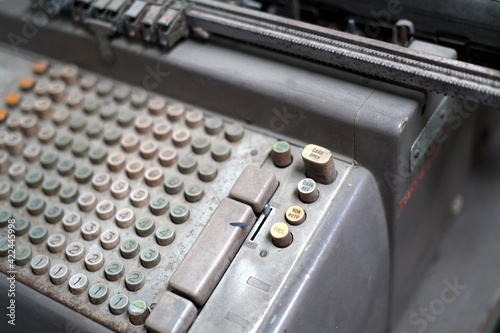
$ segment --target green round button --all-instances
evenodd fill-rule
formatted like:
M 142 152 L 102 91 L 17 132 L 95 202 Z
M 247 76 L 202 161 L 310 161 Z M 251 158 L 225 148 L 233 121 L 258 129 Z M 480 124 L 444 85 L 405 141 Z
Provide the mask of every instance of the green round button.
M 89 95 L 85 97 L 85 100 L 83 105 L 83 109 L 86 113 L 91 114 L 95 112 L 99 109 L 101 105 L 101 101 L 98 99 L 90 95 Z
M 142 89 L 138 88 L 133 88 L 131 94 L 131 103 L 134 108 L 139 108 L 143 107 L 146 103 L 148 98 L 148 95 L 146 91 Z
M 114 105 L 110 104 L 105 104 L 101 107 L 100 114 L 101 119 L 106 120 L 110 120 L 114 118 L 118 112 L 116 107 Z
M 90 122 L 89 122 L 86 129 L 86 133 L 89 138 L 99 138 L 103 130 L 103 124 L 99 121 L 92 121 Z
M 155 215 L 160 215 L 165 214 L 168 210 L 169 206 L 169 202 L 167 198 L 163 196 L 159 195 L 152 198 L 150 202 L 150 211 Z
M 66 176 L 70 175 L 74 172 L 76 165 L 73 159 L 65 158 L 63 160 L 59 161 L 59 163 L 57 165 L 57 169 L 60 175 L 62 176 Z
M 219 161 L 223 161 L 227 159 L 231 154 L 231 150 L 229 146 L 229 145 L 222 143 L 218 143 L 213 146 L 212 151 L 212 156 L 214 160 Z
M 188 220 L 190 213 L 189 209 L 186 204 L 179 203 L 174 205 L 173 205 L 170 211 L 170 214 L 171 220 L 175 223 L 179 224 L 184 222 Z
M 119 125 L 123 127 L 127 127 L 130 126 L 135 119 L 135 113 L 127 108 L 121 109 L 118 113 L 117 121 Z
M 64 214 L 64 212 L 62 208 L 56 205 L 49 205 L 45 210 L 45 218 L 47 222 L 51 223 L 55 223 L 61 220 Z
M 63 132 L 58 133 L 55 139 L 55 144 L 58 149 L 63 150 L 69 147 L 71 144 L 73 140 L 73 136 L 69 133 L 65 131 Z
M 120 245 L 120 252 L 123 257 L 127 259 L 130 259 L 134 257 L 139 253 L 140 247 L 139 243 L 134 239 L 125 239 Z
M 172 176 L 167 177 L 165 182 L 164 185 L 166 192 L 170 194 L 175 194 L 181 191 L 183 187 L 183 183 L 182 178 L 176 175 L 172 175 Z
M 154 222 L 152 218 L 148 217 L 141 217 L 135 222 L 135 226 L 136 232 L 139 236 L 143 237 L 147 236 L 153 232 L 154 228 Z
M 69 203 L 73 202 L 77 199 L 78 195 L 79 194 L 78 189 L 75 185 L 71 184 L 65 184 L 61 189 L 59 193 L 60 198 L 62 202 L 67 203 Z
M 132 291 L 136 291 L 140 289 L 144 285 L 145 279 L 144 274 L 140 271 L 131 271 L 126 275 L 125 279 L 125 283 L 128 290 Z
M 88 293 L 89 295 L 89 299 L 92 304 L 100 304 L 106 300 L 108 296 L 108 289 L 106 285 L 102 283 L 98 283 L 91 286 Z
M 210 140 L 206 137 L 202 136 L 204 137 L 198 137 L 193 139 L 192 144 L 192 151 L 198 154 L 202 154 L 208 151 L 210 147 Z
M 73 143 L 72 146 L 71 150 L 73 154 L 77 157 L 82 157 L 86 156 L 90 147 L 90 143 L 87 140 L 83 139 L 79 139 Z
M 225 135 L 227 140 L 233 142 L 239 141 L 243 136 L 244 135 L 244 131 L 242 126 L 238 124 L 232 124 L 228 126 L 227 126 L 225 131 Z
M 197 162 L 195 157 L 193 155 L 189 154 L 180 159 L 178 162 L 178 167 L 181 172 L 185 174 L 187 174 L 191 173 L 196 170 L 197 166 Z
M 120 130 L 116 127 L 114 126 L 109 126 L 111 127 L 106 127 L 104 131 L 104 140 L 106 144 L 111 145 L 116 144 L 121 138 L 122 134 Z
M 47 178 L 43 181 L 42 188 L 45 194 L 49 195 L 53 195 L 57 194 L 61 186 L 61 182 L 58 178 L 50 177 L 51 178 Z
M 109 301 L 109 306 L 110 312 L 116 315 L 119 315 L 127 311 L 129 305 L 129 301 L 127 296 L 123 294 L 117 294 L 113 296 L 112 296 Z
M 30 171 L 25 177 L 25 181 L 28 187 L 33 188 L 35 188 L 41 185 L 44 177 L 42 171 L 37 169 Z
M 215 165 L 211 163 L 204 163 L 199 166 L 198 171 L 198 175 L 200 179 L 201 180 L 205 182 L 209 182 L 216 178 L 217 174 L 217 169 Z
M 124 265 L 119 261 L 112 261 L 108 263 L 107 263 L 104 270 L 106 278 L 110 281 L 115 281 L 119 279 L 123 276 L 124 272 Z
M 107 150 L 103 145 L 99 144 L 95 146 L 90 150 L 89 157 L 92 163 L 97 164 L 103 163 L 106 159 L 107 157 Z
M 14 223 L 14 228 L 16 236 L 20 236 L 26 234 L 28 231 L 30 227 L 30 221 L 26 218 L 17 218 Z
M 30 248 L 25 246 L 21 246 L 15 249 L 15 261 L 17 265 L 24 265 L 30 262 L 32 256 L 32 252 Z
M 89 181 L 91 178 L 93 174 L 93 172 L 91 168 L 89 166 L 85 165 L 80 165 L 76 170 L 74 175 L 77 182 L 81 183 L 85 183 Z
M 96 88 L 97 92 L 100 96 L 104 96 L 109 95 L 112 91 L 114 87 L 114 85 L 112 81 L 108 80 L 103 80 L 98 83 Z
M 221 132 L 223 128 L 223 122 L 220 118 L 214 117 L 207 117 L 205 120 L 205 131 L 209 134 L 213 135 L 217 134 Z
M 175 238 L 175 232 L 173 228 L 169 226 L 164 225 L 157 229 L 156 234 L 156 240 L 159 245 L 165 246 L 171 244 Z
M 185 197 L 187 201 L 194 203 L 194 202 L 198 202 L 203 197 L 204 193 L 203 187 L 201 185 L 195 184 L 191 184 L 185 187 Z
M 9 220 L 12 219 L 12 211 L 8 209 L 0 209 L 0 227 L 6 227 L 8 223 Z
M 86 127 L 87 123 L 87 118 L 82 115 L 78 114 L 74 114 L 70 121 L 70 122 L 69 126 L 72 131 L 77 132 L 81 131 L 82 130 Z
M 161 258 L 160 252 L 154 247 L 148 247 L 141 251 L 140 258 L 141 264 L 146 268 L 152 268 L 154 267 L 160 262 Z
M 58 154 L 54 151 L 50 150 L 43 153 L 40 159 L 40 162 L 43 168 L 48 169 L 52 169 L 58 160 Z
M 35 215 L 40 215 L 44 210 L 46 206 L 46 203 L 44 199 L 39 197 L 33 197 L 28 201 L 27 208 L 28 212 L 32 215 L 37 216 Z
M 143 325 L 149 313 L 149 310 L 145 301 L 141 300 L 134 300 L 134 301 L 130 303 L 128 310 L 129 318 L 131 323 L 135 325 Z
M 115 88 L 114 94 L 114 98 L 117 102 L 121 103 L 125 101 L 130 95 L 131 90 L 130 89 L 129 87 L 125 86 L 119 86 Z
M 27 191 L 23 189 L 16 189 L 11 193 L 10 198 L 10 199 L 12 206 L 16 207 L 20 207 L 24 205 L 27 201 L 29 196 Z
M 48 231 L 46 227 L 42 225 L 37 225 L 30 229 L 28 234 L 31 242 L 34 244 L 39 244 L 43 242 L 47 239 L 48 235 Z

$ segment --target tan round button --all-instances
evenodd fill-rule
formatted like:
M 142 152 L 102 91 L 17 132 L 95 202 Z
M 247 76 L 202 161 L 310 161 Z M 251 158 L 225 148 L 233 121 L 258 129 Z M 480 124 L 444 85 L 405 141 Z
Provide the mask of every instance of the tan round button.
M 289 143 L 285 141 L 278 141 L 274 143 L 272 151 L 272 155 L 273 163 L 278 167 L 285 167 L 289 165 L 292 161 L 292 157 Z
M 158 121 L 160 122 L 156 122 L 153 128 L 153 132 L 154 136 L 157 140 L 163 140 L 167 139 L 170 135 L 172 130 L 172 128 L 171 124 L 165 121 Z
M 143 158 L 148 159 L 155 157 L 158 151 L 158 144 L 157 142 L 152 140 L 148 140 L 148 141 L 143 142 L 140 147 L 140 153 Z
M 79 70 L 77 66 L 73 64 L 70 64 L 63 67 L 62 66 L 61 72 L 61 76 L 64 81 L 68 84 L 73 84 L 77 83 Z
M 153 97 L 155 98 L 151 98 L 148 103 L 148 108 L 151 113 L 156 115 L 161 114 L 164 112 L 165 112 L 166 107 L 166 103 L 164 99 L 160 97 Z
M 69 275 L 69 271 L 66 265 L 62 264 L 56 264 L 50 269 L 49 273 L 51 281 L 53 284 L 57 285 L 61 284 L 67 280 Z
M 28 137 L 32 137 L 37 135 L 38 129 L 38 121 L 35 115 L 31 114 L 30 114 L 21 118 L 20 123 L 20 125 L 24 135 Z
M 69 232 L 71 232 L 75 231 L 80 228 L 81 222 L 82 224 L 82 219 L 80 215 L 79 214 L 74 212 L 70 212 L 64 216 L 62 222 L 65 230 Z
M 61 102 L 64 100 L 66 92 L 66 86 L 64 82 L 59 80 L 58 80 L 49 84 L 48 89 L 49 96 L 56 102 Z
M 31 268 L 34 274 L 39 275 L 41 275 L 47 272 L 50 266 L 50 259 L 45 255 L 36 255 L 31 261 Z
M 40 97 L 34 101 L 34 109 L 39 118 L 44 119 L 46 119 L 50 117 L 51 110 L 52 106 L 52 103 L 49 98 L 45 97 Z
M 114 203 L 110 200 L 103 200 L 98 203 L 96 207 L 96 213 L 99 218 L 103 220 L 109 219 L 109 218 L 113 217 L 113 216 L 115 212 L 115 208 Z
M 111 186 L 111 192 L 114 198 L 119 199 L 121 199 L 125 197 L 129 194 L 130 190 L 130 186 L 129 186 L 128 182 L 127 182 L 123 180 L 116 180 Z
M 271 228 L 270 233 L 274 245 L 278 247 L 283 248 L 288 246 L 292 243 L 293 239 L 293 237 L 291 233 L 287 224 L 283 222 L 279 222 L 274 224 Z
M 49 143 L 52 141 L 55 136 L 56 131 L 55 131 L 54 127 L 50 126 L 45 126 L 41 128 L 40 129 L 38 133 L 38 140 L 43 143 Z
M 189 130 L 187 129 L 179 129 L 175 131 L 174 130 L 172 137 L 173 142 L 175 146 L 179 147 L 183 147 L 189 144 L 191 139 L 191 134 Z
M 118 172 L 119 171 L 124 167 L 126 158 L 125 159 L 125 155 L 119 152 L 114 152 L 108 156 L 107 163 L 108 167 L 110 171 Z
M 153 118 L 148 115 L 141 115 L 136 118 L 134 125 L 135 128 L 138 133 L 147 133 L 151 130 L 153 123 Z
M 289 224 L 294 225 L 298 225 L 304 222 L 306 217 L 306 216 L 305 212 L 303 208 L 299 206 L 292 206 L 287 209 L 285 216 L 286 220 Z
M 135 216 L 133 210 L 129 208 L 121 208 L 115 215 L 115 221 L 117 225 L 121 228 L 125 228 L 131 225 L 135 222 Z
M 78 205 L 81 210 L 85 212 L 92 210 L 95 206 L 97 202 L 97 199 L 94 193 L 90 192 L 84 192 L 79 196 L 78 201 Z
M 50 252 L 55 253 L 59 252 L 63 250 L 66 244 L 66 239 L 64 235 L 59 233 L 55 233 L 50 236 L 47 240 L 47 246 Z
M 72 294 L 78 295 L 84 292 L 87 288 L 89 283 L 88 282 L 88 278 L 84 275 L 80 273 L 73 275 L 69 280 L 69 288 Z
M 166 148 L 162 150 L 161 150 L 159 154 L 159 158 L 161 165 L 166 166 L 170 166 L 176 163 L 177 159 L 177 151 L 173 148 Z
M 92 251 L 94 252 L 91 252 L 86 255 L 84 260 L 86 268 L 88 271 L 93 272 L 99 270 L 104 264 L 104 256 L 102 252 L 96 251 Z
M 41 154 L 42 149 L 41 148 L 37 143 L 31 143 L 27 145 L 23 151 L 23 155 L 26 161 L 30 162 L 34 162 L 38 160 Z
M 170 105 L 167 107 L 167 115 L 169 119 L 173 122 L 180 120 L 183 116 L 185 111 L 184 105 L 179 103 L 175 103 Z
M 163 181 L 163 173 L 161 169 L 157 167 L 153 167 L 146 170 L 145 175 L 145 180 L 148 185 L 152 187 L 162 185 Z
M 68 95 L 66 99 L 66 105 L 71 108 L 75 109 L 81 107 L 83 104 L 83 100 L 84 96 L 83 95 L 80 91 L 73 90 L 68 92 Z
M 315 201 L 316 201 L 319 196 L 319 192 L 316 186 L 316 182 L 312 179 L 310 178 L 306 178 L 301 180 L 298 184 L 298 191 L 300 200 L 306 203 L 311 203 Z
M 112 249 L 116 247 L 119 243 L 120 242 L 120 238 L 119 233 L 115 230 L 107 230 L 102 233 L 100 238 L 102 247 L 105 249 Z
M 197 128 L 203 126 L 204 118 L 203 112 L 199 110 L 191 110 L 193 111 L 188 111 L 186 114 L 186 124 L 191 128 Z
M 137 207 L 141 207 L 147 204 L 149 199 L 149 195 L 148 191 L 144 188 L 135 188 L 130 194 L 130 200 L 133 206 Z
M 92 240 L 98 237 L 100 233 L 100 225 L 95 221 L 89 221 L 83 224 L 81 229 L 82 237 L 86 240 Z
M 140 160 L 133 160 L 129 162 L 128 162 L 126 166 L 126 170 L 127 176 L 131 179 L 136 179 L 142 176 L 144 171 L 144 163 Z
M 108 189 L 111 184 L 111 177 L 108 173 L 102 172 L 100 172 L 95 175 L 92 180 L 92 184 L 95 190 L 99 191 L 103 191 L 107 189 Z
M 84 245 L 79 242 L 73 242 L 67 246 L 66 251 L 65 251 L 67 259 L 71 262 L 75 262 L 80 260 L 84 257 L 85 251 Z
M 121 141 L 121 146 L 124 151 L 128 152 L 132 152 L 136 150 L 138 148 L 140 141 L 138 136 L 134 134 L 128 134 L 123 137 Z

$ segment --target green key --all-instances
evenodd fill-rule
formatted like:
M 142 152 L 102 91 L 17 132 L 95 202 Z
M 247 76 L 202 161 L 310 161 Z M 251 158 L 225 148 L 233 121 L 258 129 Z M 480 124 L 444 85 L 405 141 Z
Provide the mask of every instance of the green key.
M 35 188 L 41 185 L 44 177 L 42 171 L 37 169 L 30 171 L 25 177 L 25 181 L 28 187 L 33 188 Z
M 43 242 L 47 239 L 48 235 L 48 231 L 46 227 L 42 225 L 38 225 L 30 229 L 28 234 L 31 242 L 34 244 L 39 244 Z
M 95 112 L 99 109 L 101 105 L 101 101 L 98 99 L 90 95 L 89 95 L 85 97 L 85 100 L 83 105 L 83 109 L 86 113 L 91 114 Z
M 107 263 L 104 270 L 106 278 L 110 281 L 115 281 L 119 279 L 123 276 L 124 272 L 124 266 L 121 262 L 117 261 L 112 261 L 108 263 Z
M 62 208 L 56 205 L 51 205 L 46 208 L 45 213 L 45 218 L 47 222 L 51 223 L 55 223 L 61 220 L 64 214 L 64 212 Z
M 225 134 L 227 140 L 233 142 L 239 141 L 243 136 L 244 135 L 244 131 L 242 126 L 238 124 L 233 124 L 226 127 Z
M 55 139 L 55 144 L 58 149 L 63 150 L 69 147 L 71 144 L 73 140 L 73 135 L 65 131 L 63 132 L 58 133 Z
M 136 232 L 139 236 L 143 237 L 147 236 L 153 232 L 154 228 L 154 222 L 152 218 L 148 217 L 141 217 L 135 222 L 135 226 Z
M 211 163 L 204 163 L 199 166 L 198 171 L 198 175 L 201 181 L 207 182 L 211 181 L 216 178 L 217 174 L 217 169 L 215 165 Z
M 51 178 L 46 178 L 43 182 L 42 187 L 45 194 L 50 195 L 56 195 L 61 187 L 61 183 L 59 179 L 58 178 L 50 177 Z
M 66 176 L 70 175 L 74 172 L 76 165 L 73 159 L 66 158 L 62 160 L 57 164 L 57 169 L 60 175 L 62 176 Z
M 22 189 L 17 189 L 13 191 L 10 196 L 10 199 L 12 206 L 16 207 L 20 207 L 24 205 L 27 202 L 28 198 L 28 193 L 26 190 Z
M 28 247 L 24 246 L 20 246 L 15 249 L 15 261 L 17 265 L 24 265 L 31 261 L 32 254 L 31 249 Z
M 76 181 L 80 183 L 84 183 L 88 182 L 91 178 L 93 174 L 93 172 L 91 168 L 89 166 L 85 165 L 82 165 L 78 167 L 75 172 L 75 177 Z
M 117 127 L 113 126 L 109 126 L 111 127 L 106 127 L 104 131 L 104 140 L 106 144 L 111 145 L 115 144 L 120 140 L 122 135 L 120 130 Z
M 126 275 L 125 279 L 125 283 L 128 290 L 132 291 L 136 291 L 140 289 L 144 285 L 145 279 L 144 274 L 140 271 L 132 271 Z
M 29 201 L 27 205 L 27 209 L 30 214 L 36 216 L 36 215 L 40 215 L 44 210 L 46 206 L 45 200 L 42 198 L 38 197 L 34 197 L 29 200 Z
M 188 154 L 180 159 L 178 163 L 178 167 L 181 172 L 185 174 L 187 174 L 191 173 L 196 170 L 197 166 L 197 162 L 195 158 L 190 154 Z
M 202 136 L 204 137 L 198 137 L 193 139 L 192 144 L 192 151 L 198 154 L 202 154 L 208 151 L 210 147 L 210 140 L 206 137 Z
M 142 300 L 135 300 L 130 303 L 128 310 L 129 317 L 130 321 L 133 325 L 143 325 L 149 313 L 148 307 L 146 302 Z
M 203 197 L 204 193 L 202 186 L 201 186 L 197 184 L 192 184 L 185 187 L 185 196 L 186 200 L 193 203 L 199 201 Z
M 156 196 L 151 199 L 150 204 L 150 211 L 155 215 L 160 215 L 164 214 L 168 211 L 169 205 L 169 203 L 166 197 L 162 196 Z
M 103 130 L 103 126 L 101 122 L 99 121 L 92 121 L 87 125 L 86 132 L 87 136 L 90 138 L 98 138 L 101 134 Z
M 190 213 L 189 208 L 184 204 L 180 203 L 173 205 L 170 211 L 170 214 L 171 220 L 175 223 L 179 224 L 184 222 L 189 219 Z
M 127 311 L 129 305 L 129 301 L 127 296 L 123 294 L 117 294 L 110 298 L 109 302 L 109 306 L 110 312 L 116 315 L 119 315 Z
M 43 168 L 48 169 L 52 169 L 58 160 L 58 154 L 54 151 L 50 150 L 43 153 L 40 159 L 40 162 Z
M 130 126 L 135 119 L 135 113 L 127 108 L 124 108 L 118 112 L 118 116 L 117 120 L 119 125 L 123 127 L 127 127 Z
M 90 144 L 87 140 L 83 139 L 80 138 L 72 144 L 71 152 L 77 157 L 83 157 L 87 155 L 88 151 L 90 148 Z
M 110 104 L 106 104 L 101 107 L 100 114 L 101 119 L 106 120 L 110 120 L 114 118 L 118 112 L 116 107 L 114 105 Z
M 77 132 L 78 132 L 84 129 L 87 124 L 87 118 L 80 114 L 74 114 L 70 121 L 70 122 L 69 126 L 72 131 Z
M 112 81 L 108 80 L 103 80 L 98 83 L 96 88 L 97 92 L 100 96 L 104 96 L 109 95 L 112 91 L 114 87 L 114 85 Z
M 71 184 L 65 184 L 61 189 L 59 193 L 59 196 L 62 202 L 66 203 L 70 203 L 75 201 L 77 199 L 78 195 L 79 194 L 78 189 L 75 185 Z
M 131 103 L 134 108 L 140 108 L 144 106 L 147 101 L 148 97 L 148 95 L 146 91 L 142 89 L 138 88 L 134 88 L 131 93 Z
M 160 262 L 161 258 L 159 251 L 154 247 L 148 247 L 141 251 L 140 258 L 141 264 L 146 268 L 152 268 L 154 267 Z
M 14 228 L 16 236 L 20 236 L 26 234 L 30 227 L 30 222 L 28 219 L 24 218 L 17 218 L 14 223 Z
M 130 88 L 126 86 L 119 86 L 118 88 L 117 86 L 114 92 L 114 98 L 117 102 L 121 103 L 125 101 L 129 96 L 131 91 L 130 92 Z
M 92 163 L 97 164 L 103 163 L 106 160 L 107 156 L 107 149 L 102 145 L 99 144 L 95 146 L 90 150 L 89 157 Z
M 120 252 L 123 257 L 127 259 L 130 259 L 134 257 L 138 254 L 140 250 L 140 246 L 138 242 L 134 239 L 125 239 L 120 245 Z
M 217 134 L 221 132 L 223 128 L 223 122 L 220 118 L 212 117 L 207 117 L 205 120 L 205 131 L 209 134 L 213 135 Z
M 231 151 L 230 146 L 224 143 L 218 143 L 213 146 L 212 151 L 212 156 L 214 160 L 219 161 L 223 161 L 227 159 L 231 155 Z
M 108 289 L 106 285 L 101 283 L 98 283 L 91 286 L 88 293 L 89 295 L 90 302 L 93 304 L 100 304 L 106 300 L 108 295 Z
M 159 228 L 158 228 L 156 232 L 156 240 L 159 245 L 165 246 L 171 244 L 175 238 L 175 232 L 173 228 L 169 226 L 163 226 Z
M 13 217 L 11 210 L 7 209 L 0 209 L 0 227 L 6 227 L 7 225 L 9 220 L 12 219 L 12 215 Z
M 183 183 L 182 179 L 179 176 L 173 175 L 167 178 L 164 184 L 165 189 L 167 193 L 171 194 L 175 194 L 181 191 L 183 187 Z

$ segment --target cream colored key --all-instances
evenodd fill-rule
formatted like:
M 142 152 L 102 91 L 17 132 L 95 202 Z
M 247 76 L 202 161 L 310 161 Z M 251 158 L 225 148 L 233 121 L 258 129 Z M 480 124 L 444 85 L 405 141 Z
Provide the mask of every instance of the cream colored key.
M 324 184 L 329 184 L 334 181 L 336 176 L 336 172 L 332 154 L 329 150 L 320 146 L 309 144 L 303 149 L 302 154 L 302 158 L 304 163 L 306 176 L 313 179 L 317 182 Z
M 166 291 L 162 296 L 146 320 L 145 325 L 148 329 L 148 331 L 155 333 L 163 333 L 167 332 L 172 333 L 182 333 L 187 331 L 196 317 L 197 313 L 197 310 L 193 303 L 188 300 L 169 291 Z

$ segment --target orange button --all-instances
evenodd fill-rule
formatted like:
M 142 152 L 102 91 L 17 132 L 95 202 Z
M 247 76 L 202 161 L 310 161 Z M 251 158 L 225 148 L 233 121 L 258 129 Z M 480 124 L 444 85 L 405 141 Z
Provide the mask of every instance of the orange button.
M 26 78 L 22 78 L 19 82 L 19 87 L 24 90 L 28 90 L 32 88 L 34 86 L 35 82 L 35 78 L 33 77 L 24 77 Z
M 2 122 L 6 119 L 8 115 L 8 111 L 7 110 L 2 108 L 1 110 L 0 108 L 0 122 Z
M 46 60 L 39 60 L 33 64 L 33 72 L 37 74 L 42 74 L 46 72 L 49 66 L 49 62 Z
M 6 96 L 5 101 L 5 102 L 8 106 L 13 107 L 17 105 L 20 102 L 21 98 L 21 94 L 17 92 L 13 93 L 11 93 Z

